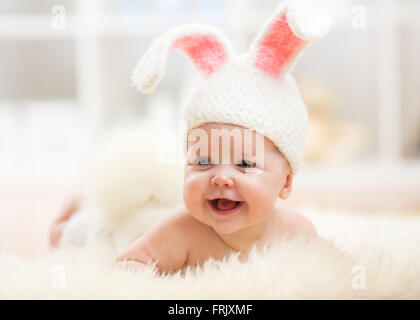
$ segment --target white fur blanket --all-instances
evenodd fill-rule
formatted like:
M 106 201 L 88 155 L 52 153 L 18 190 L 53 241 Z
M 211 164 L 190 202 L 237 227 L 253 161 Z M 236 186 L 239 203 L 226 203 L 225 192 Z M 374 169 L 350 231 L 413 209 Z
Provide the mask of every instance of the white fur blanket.
M 263 253 L 253 252 L 247 262 L 240 262 L 235 255 L 223 262 L 208 261 L 202 269 L 182 276 L 178 273 L 167 277 L 159 277 L 153 274 L 152 269 L 137 273 L 125 270 L 119 270 L 111 265 L 113 251 L 104 246 L 93 246 L 82 248 L 63 248 L 49 254 L 32 259 L 0 255 L 0 298 L 81 299 L 231 299 L 345 299 L 416 299 L 420 298 L 420 267 L 419 236 L 420 218 L 359 217 L 336 212 L 320 213 L 315 210 L 303 209 L 302 212 L 313 219 L 322 236 L 332 239 L 348 254 L 342 254 L 332 246 L 319 242 L 305 243 L 304 239 L 298 237 L 290 241 L 280 242 Z
M 247 262 L 240 262 L 237 256 L 233 255 L 223 262 L 208 261 L 201 270 L 188 270 L 184 276 L 179 273 L 161 277 L 154 274 L 152 268 L 139 272 L 117 269 L 112 263 L 116 251 L 143 233 L 152 223 L 171 212 L 180 202 L 181 183 L 179 166 L 163 165 L 157 171 L 154 156 L 156 152 L 153 137 L 140 133 L 127 132 L 114 137 L 103 150 L 96 153 L 98 157 L 88 171 L 85 208 L 73 217 L 65 231 L 61 249 L 32 259 L 0 254 L 0 298 L 26 299 L 115 299 L 272 299 L 420 299 L 420 217 L 398 215 L 372 216 L 334 211 L 322 212 L 312 208 L 301 208 L 301 212 L 312 220 L 321 236 L 331 242 L 315 241 L 308 243 L 300 237 L 280 242 L 261 253 L 253 251 Z

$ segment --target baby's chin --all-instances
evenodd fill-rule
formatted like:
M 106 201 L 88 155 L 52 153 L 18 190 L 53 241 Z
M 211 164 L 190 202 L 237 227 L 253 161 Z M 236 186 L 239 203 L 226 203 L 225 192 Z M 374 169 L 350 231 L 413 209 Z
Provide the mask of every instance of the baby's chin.
M 232 221 L 225 221 L 221 222 L 214 222 L 207 225 L 215 232 L 219 235 L 223 235 L 227 236 L 228 235 L 232 235 L 242 230 L 246 229 L 245 227 L 236 223 Z
M 219 212 L 213 207 L 211 203 L 208 203 L 205 210 L 206 224 L 219 234 L 225 234 L 223 235 L 233 234 L 246 228 L 245 220 L 248 215 L 248 207 L 246 202 L 242 202 L 238 207 L 232 210 L 234 212 L 228 212 L 227 214 L 224 212 Z
M 256 227 L 262 223 L 267 223 L 272 216 L 268 212 L 271 210 L 267 210 L 267 214 L 262 214 L 261 211 L 255 212 L 251 212 L 246 202 L 241 209 L 237 212 L 231 216 L 223 217 L 210 213 L 208 217 L 209 222 L 205 223 L 209 226 L 217 233 L 223 235 L 231 235 L 239 232 L 243 233 Z

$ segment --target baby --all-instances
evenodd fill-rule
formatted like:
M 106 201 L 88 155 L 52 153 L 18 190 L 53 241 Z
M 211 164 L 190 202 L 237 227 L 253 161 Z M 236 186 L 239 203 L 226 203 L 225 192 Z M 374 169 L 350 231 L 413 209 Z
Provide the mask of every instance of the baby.
M 155 263 L 160 272 L 169 272 L 179 270 L 186 266 L 199 266 L 209 258 L 220 260 L 233 252 L 239 252 L 241 258 L 245 258 L 253 244 L 260 248 L 286 236 L 293 236 L 299 233 L 312 237 L 318 237 L 313 224 L 301 214 L 276 205 L 278 198 L 285 199 L 291 194 L 293 178 L 301 165 L 307 126 L 307 111 L 292 76 L 289 71 L 303 48 L 313 40 L 325 35 L 329 27 L 329 20 L 319 12 L 300 3 L 294 2 L 280 7 L 254 41 L 246 54 L 236 55 L 229 41 L 215 29 L 198 25 L 190 25 L 177 28 L 156 39 L 137 65 L 133 78 L 135 84 L 145 93 L 152 92 L 162 77 L 169 52 L 173 49 L 180 49 L 189 56 L 203 77 L 202 81 L 188 98 L 182 111 L 182 132 L 183 152 L 186 156 L 184 180 L 184 207 L 153 227 L 120 254 L 115 260 L 140 267 L 151 262 Z
M 256 243 L 260 247 L 285 235 L 293 236 L 297 233 L 303 233 L 309 236 L 316 236 L 316 231 L 311 222 L 299 213 L 276 206 L 277 198 L 287 199 L 291 191 L 293 176 L 287 160 L 270 140 L 253 131 L 253 140 L 263 141 L 263 163 L 259 163 L 255 145 L 243 138 L 245 129 L 235 125 L 216 123 L 206 123 L 198 127 L 208 135 L 208 150 L 198 150 L 197 154 L 193 153 L 192 143 L 188 143 L 188 161 L 185 165 L 184 186 L 184 207 L 151 229 L 120 254 L 118 261 L 129 261 L 145 264 L 155 261 L 159 271 L 169 272 L 178 270 L 185 266 L 198 266 L 210 257 L 219 260 L 233 252 L 239 251 L 244 258 L 252 246 Z M 211 155 L 219 155 L 219 160 L 224 157 L 228 147 L 230 163 L 213 162 Z M 222 144 L 211 138 L 211 131 L 220 133 Z M 236 150 L 251 150 L 249 154 L 243 153 L 234 160 Z M 240 139 L 233 139 L 232 133 L 234 129 L 238 129 Z

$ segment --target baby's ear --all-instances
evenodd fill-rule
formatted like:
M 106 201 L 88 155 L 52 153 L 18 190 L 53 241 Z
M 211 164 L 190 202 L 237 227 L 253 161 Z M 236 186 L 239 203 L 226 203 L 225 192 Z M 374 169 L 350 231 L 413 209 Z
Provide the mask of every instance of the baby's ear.
M 279 7 L 278 9 L 253 42 L 249 50 L 250 58 L 253 64 L 264 73 L 273 77 L 278 78 L 288 72 L 295 62 L 300 54 L 307 45 L 314 40 L 319 39 L 325 36 L 329 29 L 331 24 L 331 19 L 316 9 L 311 7 L 308 2 L 295 0 Z
M 293 177 L 293 173 L 292 175 L 291 170 L 287 175 L 285 183 L 281 190 L 279 194 L 279 197 L 285 200 L 286 199 L 288 198 L 292 191 Z

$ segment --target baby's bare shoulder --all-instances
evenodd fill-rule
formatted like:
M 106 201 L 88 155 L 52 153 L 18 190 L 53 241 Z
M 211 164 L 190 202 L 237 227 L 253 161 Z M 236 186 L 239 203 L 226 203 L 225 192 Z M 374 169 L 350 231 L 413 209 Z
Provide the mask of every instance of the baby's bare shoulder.
M 188 254 L 188 243 L 185 236 L 185 231 L 189 222 L 185 214 L 184 210 L 178 210 L 169 216 L 156 223 L 139 238 L 120 254 L 117 260 L 133 260 L 141 263 L 146 264 L 150 261 L 155 262 L 160 270 L 170 271 L 179 269 L 186 261 Z
M 293 209 L 289 208 L 279 208 L 279 214 L 281 217 L 282 225 L 288 232 L 293 234 L 302 233 L 308 236 L 314 237 L 318 237 L 316 229 L 312 221 L 299 212 Z
M 201 222 L 196 219 L 184 208 L 177 211 L 176 215 L 174 217 L 174 224 L 176 224 L 176 228 L 178 232 L 182 234 L 184 238 L 183 242 L 184 241 L 189 248 L 195 245 L 198 239 L 203 240 L 210 236 L 214 233 L 210 227 Z

